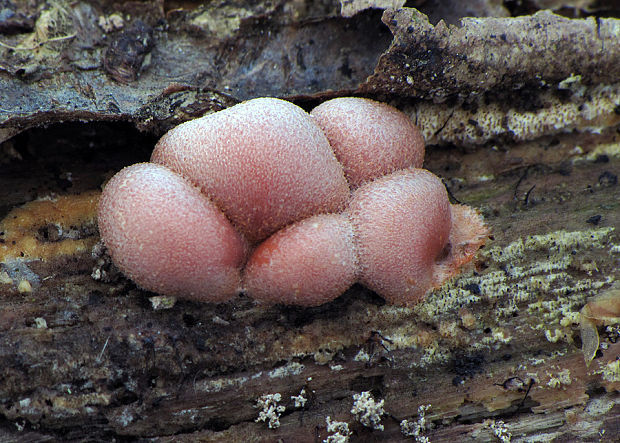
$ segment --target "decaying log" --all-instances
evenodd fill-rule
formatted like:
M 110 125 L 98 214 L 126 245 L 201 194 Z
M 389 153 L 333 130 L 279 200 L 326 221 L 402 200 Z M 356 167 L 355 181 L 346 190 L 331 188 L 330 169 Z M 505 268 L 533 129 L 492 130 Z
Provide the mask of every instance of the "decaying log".
M 613 18 L 566 18 L 546 12 L 518 18 L 476 18 L 454 25 L 430 21 L 413 9 L 389 10 L 382 12 L 366 9 L 349 18 L 339 17 L 340 2 L 244 2 L 235 0 L 185 10 L 169 2 L 125 3 L 52 2 L 20 8 L 5 2 L 15 15 L 0 24 L 0 136 L 0 237 L 0 441 L 151 439 L 158 441 L 322 441 L 335 434 L 326 420 L 347 423 L 351 441 L 538 441 L 617 441 L 620 437 L 620 330 L 612 315 L 606 324 L 596 324 L 601 346 L 588 367 L 581 352 L 580 311 L 590 297 L 617 293 L 620 274 L 620 108 L 618 20 Z M 409 113 L 421 127 L 429 146 L 425 166 L 442 177 L 453 200 L 479 208 L 493 232 L 474 264 L 414 308 L 395 307 L 358 285 L 336 300 L 316 308 L 259 305 L 243 295 L 217 306 L 169 299 L 139 289 L 116 270 L 99 243 L 94 210 L 102 183 L 123 166 L 148 159 L 156 137 L 173 124 L 260 94 L 288 98 L 308 107 L 327 97 L 352 93 L 385 99 Z M 351 411 L 355 396 L 367 391 L 382 406 L 373 412 L 384 429 L 372 429 Z M 275 398 L 284 411 L 262 408 Z M 430 17 L 439 13 L 422 8 L 439 2 L 416 2 Z

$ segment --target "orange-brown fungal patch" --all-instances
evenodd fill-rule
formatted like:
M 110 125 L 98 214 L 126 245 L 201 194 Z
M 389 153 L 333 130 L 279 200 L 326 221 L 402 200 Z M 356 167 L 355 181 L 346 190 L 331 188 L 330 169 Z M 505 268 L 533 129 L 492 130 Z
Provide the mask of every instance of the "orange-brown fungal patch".
M 96 210 L 100 192 L 87 192 L 81 194 L 60 196 L 53 198 L 32 201 L 10 211 L 0 223 L 0 263 L 12 259 L 47 260 L 62 255 L 67 255 L 90 250 L 97 241 L 95 234 Z

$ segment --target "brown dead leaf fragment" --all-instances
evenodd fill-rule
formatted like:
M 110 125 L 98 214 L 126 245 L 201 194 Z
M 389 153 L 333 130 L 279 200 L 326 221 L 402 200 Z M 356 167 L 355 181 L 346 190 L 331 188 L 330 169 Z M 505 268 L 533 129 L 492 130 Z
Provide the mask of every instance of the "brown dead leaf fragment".
M 569 19 L 544 10 L 533 15 L 513 18 L 463 18 L 460 26 L 449 26 L 442 22 L 433 27 L 426 16 L 414 9 L 404 8 L 384 12 L 383 19 L 395 36 L 389 50 L 382 55 L 374 73 L 361 88 L 365 92 L 378 92 L 442 100 L 451 95 L 468 96 L 488 91 L 517 89 L 525 87 L 539 88 L 562 81 L 572 75 L 580 75 L 584 84 L 617 82 L 620 77 L 620 47 L 617 36 L 620 31 L 620 21 L 613 19 Z
M 600 341 L 599 335 L 597 329 L 597 325 L 610 325 L 620 323 L 620 289 L 611 289 L 596 297 L 592 297 L 580 311 L 580 325 L 582 344 L 582 350 L 587 367 L 588 367 L 599 349 Z

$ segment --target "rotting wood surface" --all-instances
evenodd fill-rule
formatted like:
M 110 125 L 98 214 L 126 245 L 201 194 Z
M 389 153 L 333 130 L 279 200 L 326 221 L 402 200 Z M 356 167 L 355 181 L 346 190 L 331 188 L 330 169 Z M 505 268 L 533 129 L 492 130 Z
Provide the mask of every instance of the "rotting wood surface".
M 0 145 L 0 255 L 0 441 L 97 440 L 148 438 L 175 441 L 322 441 L 328 437 L 325 418 L 349 423 L 353 441 L 408 440 L 399 427 L 401 421 L 419 422 L 418 407 L 430 405 L 422 433 L 432 441 L 496 441 L 508 431 L 514 441 L 536 436 L 559 441 L 617 441 L 620 436 L 619 349 L 617 325 L 599 327 L 601 350 L 588 368 L 580 351 L 578 313 L 588 297 L 608 293 L 620 275 L 620 218 L 618 89 L 611 66 L 619 67 L 617 50 L 598 55 L 602 72 L 589 76 L 592 69 L 553 76 L 564 60 L 557 58 L 547 72 L 541 64 L 538 74 L 519 66 L 523 83 L 491 83 L 476 92 L 465 82 L 451 82 L 443 103 L 419 99 L 432 90 L 392 90 L 393 82 L 379 82 L 386 59 L 394 64 L 387 28 L 381 28 L 378 11 L 365 11 L 350 19 L 338 18 L 339 4 L 324 2 L 321 12 L 255 4 L 237 24 L 200 8 L 182 12 L 158 3 L 130 13 L 154 29 L 150 63 L 126 84 L 119 83 L 100 63 L 108 43 L 131 27 L 114 30 L 114 22 L 95 25 L 99 15 L 109 18 L 114 11 L 104 1 L 103 7 L 77 2 L 73 14 L 89 12 L 81 23 L 91 24 L 92 47 L 79 53 L 97 59 L 88 70 L 43 52 L 50 44 L 75 55 L 75 38 L 42 43 L 29 69 L 23 52 L 2 53 L 2 89 L 17 94 L 2 103 L 1 125 L 8 141 Z M 140 290 L 116 272 L 98 246 L 93 210 L 100 184 L 122 166 L 147 159 L 156 137 L 139 133 L 124 120 L 157 135 L 171 124 L 257 94 L 294 97 L 305 106 L 325 97 L 374 86 L 371 97 L 386 98 L 416 118 L 429 142 L 426 167 L 443 177 L 453 199 L 480 208 L 494 233 L 475 265 L 413 309 L 394 308 L 358 285 L 333 302 L 317 308 L 263 307 L 244 297 L 219 305 L 162 300 Z M 489 19 L 489 27 L 503 26 L 514 36 L 543 18 L 556 35 L 597 22 L 593 19 L 566 19 L 545 13 L 529 18 Z M 350 412 L 354 394 L 370 390 L 376 400 L 384 399 L 383 431 L 366 429 Z M 412 26 L 424 28 L 429 40 L 449 48 L 463 30 L 433 26 L 408 9 L 384 14 L 416 17 L 409 25 L 399 19 L 392 32 Z M 255 421 L 260 412 L 255 406 L 262 395 L 279 393 L 285 410 L 276 429 Z M 303 37 L 332 52 L 302 53 L 306 73 L 294 75 L 302 66 L 290 51 Z M 166 78 L 169 65 L 181 71 L 180 59 L 194 57 L 202 49 L 206 54 L 195 61 L 192 75 Z M 373 52 L 354 35 L 379 31 L 384 43 Z M 284 54 L 295 66 L 271 68 L 260 58 Z M 334 60 L 324 56 L 349 53 L 349 69 L 334 70 Z M 0 36 L 7 45 L 23 44 L 24 32 Z M 88 124 L 66 123 L 46 128 L 29 128 L 61 120 L 89 120 Z M 575 40 L 565 39 L 574 49 L 560 54 L 590 54 Z M 352 33 L 329 46 L 329 33 Z M 305 406 L 296 408 L 293 398 L 304 389 Z M 70 27 L 47 38 L 68 37 L 75 31 Z M 40 11 L 31 17 L 34 28 L 46 16 Z M 66 97 L 67 106 L 50 101 L 50 97 Z M 607 28 L 619 27 L 616 19 L 605 19 Z M 451 59 L 443 54 L 436 59 L 437 67 Z M 498 44 L 480 42 L 482 53 Z M 101 98 L 123 104 L 116 110 Z M 156 21 L 166 12 L 167 27 Z M 36 201 L 48 195 L 66 197 Z M 112 29 L 104 39 L 103 25 Z M 485 28 L 482 17 L 474 25 Z

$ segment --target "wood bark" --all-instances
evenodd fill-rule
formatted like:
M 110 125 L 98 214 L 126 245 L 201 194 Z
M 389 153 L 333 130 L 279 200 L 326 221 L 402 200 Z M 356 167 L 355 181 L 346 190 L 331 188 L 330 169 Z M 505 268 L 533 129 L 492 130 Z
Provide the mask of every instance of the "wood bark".
M 616 294 L 620 266 L 620 82 L 620 21 L 595 2 L 529 2 L 530 11 L 521 11 L 511 2 L 475 2 L 478 17 L 456 22 L 453 2 L 413 1 L 420 9 L 364 9 L 371 1 L 352 6 L 353 17 L 341 17 L 341 2 L 211 2 L 203 6 L 182 2 L 58 2 L 1 3 L 0 26 L 0 263 L 0 441 L 113 440 L 194 441 L 324 441 L 330 436 L 327 420 L 347 422 L 353 441 L 500 441 L 510 434 L 512 441 L 618 441 L 620 437 L 620 330 L 613 314 L 598 326 L 601 347 L 588 367 L 581 351 L 579 310 L 594 296 Z M 414 308 L 395 308 L 361 286 L 355 286 L 335 301 L 316 308 L 259 305 L 242 295 L 225 304 L 203 304 L 162 298 L 139 289 L 116 270 L 99 244 L 94 210 L 101 184 L 121 167 L 147 159 L 158 136 L 177 123 L 255 96 L 269 95 L 290 99 L 308 108 L 331 96 L 360 94 L 389 102 L 408 113 L 421 127 L 428 144 L 425 166 L 442 177 L 453 200 L 479 208 L 493 233 L 473 265 Z M 383 404 L 382 430 L 367 428 L 352 411 L 355 395 L 366 391 Z M 260 398 L 269 394 L 280 394 L 279 428 L 258 421 Z M 535 11 L 540 3 L 577 18 Z M 402 433 L 402 420 L 419 431 L 418 437 Z

